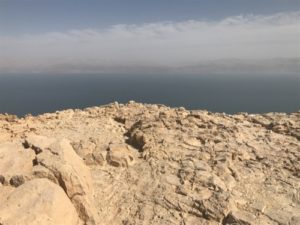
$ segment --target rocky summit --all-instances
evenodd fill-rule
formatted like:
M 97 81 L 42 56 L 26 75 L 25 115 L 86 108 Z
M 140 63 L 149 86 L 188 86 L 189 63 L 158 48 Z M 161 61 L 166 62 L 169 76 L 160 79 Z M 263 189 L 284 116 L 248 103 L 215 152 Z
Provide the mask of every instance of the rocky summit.
M 83 110 L 67 110 L 35 116 L 28 115 L 23 118 L 5 114 L 0 115 L 0 225 L 97 225 L 141 225 L 160 224 L 197 225 L 237 224 L 244 225 L 260 224 L 277 225 L 300 225 L 300 112 L 288 114 L 284 113 L 251 114 L 241 113 L 233 115 L 197 110 L 190 111 L 183 108 L 170 108 L 163 105 L 142 104 L 131 101 L 127 104 L 114 103 L 106 106 L 87 108 Z

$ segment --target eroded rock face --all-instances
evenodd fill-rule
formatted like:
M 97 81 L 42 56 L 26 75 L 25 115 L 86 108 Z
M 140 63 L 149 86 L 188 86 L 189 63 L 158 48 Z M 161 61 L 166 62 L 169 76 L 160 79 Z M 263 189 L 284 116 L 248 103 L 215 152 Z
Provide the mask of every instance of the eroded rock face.
M 83 110 L 68 110 L 34 117 L 18 118 L 7 115 L 0 117 L 0 202 L 8 202 L 9 196 L 36 180 L 44 180 L 59 189 L 69 203 L 65 203 L 64 208 L 72 207 L 70 223 L 123 225 L 128 224 L 144 225 L 153 224 L 208 224 L 264 224 L 275 225 L 279 224 L 294 225 L 299 224 L 300 212 L 300 145 L 298 135 L 300 131 L 300 112 L 290 114 L 274 113 L 258 115 L 249 115 L 245 113 L 231 115 L 201 111 L 189 111 L 182 108 L 173 109 L 162 105 L 150 105 L 131 102 L 125 105 L 116 103 L 100 107 L 94 107 Z M 26 218 L 27 208 L 22 204 L 23 215 L 15 206 L 9 208 L 13 215 L 22 214 L 17 224 L 25 224 L 36 215 L 36 221 L 43 221 L 46 215 L 50 222 L 60 223 L 62 215 L 54 211 L 51 215 L 40 211 L 42 207 L 33 208 Z M 48 195 L 36 183 L 33 190 L 34 197 L 21 197 L 28 206 Z M 7 214 L 6 209 L 0 206 L 0 215 L 5 215 L 0 222 L 13 221 Z M 55 199 L 52 204 L 60 206 Z M 9 201 L 10 206 L 15 202 Z
M 94 191 L 90 171 L 88 167 L 84 164 L 82 160 L 75 152 L 69 141 L 66 139 L 56 140 L 52 138 L 48 138 L 43 136 L 31 135 L 25 141 L 26 145 L 32 148 L 36 153 L 34 172 L 34 176 L 41 178 L 41 177 L 50 179 L 54 182 L 60 185 L 72 202 L 79 213 L 79 216 L 88 224 L 96 224 L 96 213 L 93 202 L 93 197 Z

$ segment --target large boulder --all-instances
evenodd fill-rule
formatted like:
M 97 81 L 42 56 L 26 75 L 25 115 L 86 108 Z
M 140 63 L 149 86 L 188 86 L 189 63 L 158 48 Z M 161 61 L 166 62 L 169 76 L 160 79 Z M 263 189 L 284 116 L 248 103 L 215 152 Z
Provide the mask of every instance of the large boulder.
M 0 210 L 0 224 L 11 225 L 41 225 L 39 224 L 48 225 L 78 225 L 82 223 L 73 205 L 61 187 L 46 179 L 34 179 L 20 186 L 10 193 L 5 199 L 1 199 Z
M 30 135 L 25 142 L 27 146 L 35 150 L 36 154 L 34 172 L 34 176 L 41 178 L 47 178 L 60 185 L 63 189 L 74 205 L 81 219 L 85 221 L 86 224 L 95 224 L 97 220 L 96 217 L 96 211 L 93 202 L 93 187 L 92 180 L 89 168 L 85 165 L 83 161 L 75 152 L 70 142 L 66 139 L 58 140 L 41 136 L 34 135 Z

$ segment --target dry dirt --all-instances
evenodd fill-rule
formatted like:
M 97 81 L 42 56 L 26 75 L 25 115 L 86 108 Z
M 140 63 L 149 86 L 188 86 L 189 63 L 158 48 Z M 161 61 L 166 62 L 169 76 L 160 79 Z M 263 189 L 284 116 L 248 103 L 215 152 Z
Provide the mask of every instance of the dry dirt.
M 88 108 L 83 110 L 68 110 L 21 118 L 10 115 L 0 115 L 0 225 L 52 224 L 65 225 L 93 224 L 118 225 L 178 224 L 182 225 L 209 224 L 271 224 L 300 225 L 300 112 L 288 114 L 282 113 L 272 113 L 257 115 L 243 113 L 232 115 L 202 111 L 189 111 L 182 108 L 171 108 L 161 105 L 152 105 L 130 102 L 126 105 L 115 103 L 105 106 Z

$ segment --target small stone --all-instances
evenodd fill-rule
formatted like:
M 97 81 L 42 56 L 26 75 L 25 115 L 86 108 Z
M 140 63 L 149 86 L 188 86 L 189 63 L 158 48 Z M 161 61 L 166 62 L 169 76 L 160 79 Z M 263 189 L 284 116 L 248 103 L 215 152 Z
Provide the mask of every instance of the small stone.
M 200 152 L 199 154 L 199 158 L 202 160 L 207 161 L 211 159 L 211 155 L 209 153 L 205 152 Z
M 204 171 L 208 171 L 208 172 L 212 170 L 210 166 L 204 161 L 198 161 L 194 162 L 194 165 L 195 169 Z
M 224 182 L 225 182 L 226 186 L 228 190 L 232 190 L 236 185 L 236 182 L 234 178 L 232 178 L 234 177 L 228 174 L 227 174 L 222 177 Z
M 105 159 L 105 157 L 104 157 L 102 152 L 98 151 L 93 153 L 94 160 L 96 164 L 101 166 L 104 165 Z
M 250 160 L 251 158 L 251 157 L 247 151 L 244 150 L 238 153 L 240 154 L 238 156 L 240 160 Z
M 262 154 L 258 153 L 256 153 L 256 156 L 257 160 L 261 160 L 265 158 Z
M 12 176 L 10 180 L 10 184 L 15 187 L 17 187 L 25 183 L 25 180 L 23 176 L 21 175 L 14 175 L 16 176 Z
M 296 216 L 294 216 L 292 217 L 290 222 L 289 225 L 299 225 L 300 223 L 300 215 Z
M 193 195 L 199 200 L 206 200 L 210 198 L 212 195 L 214 193 L 207 188 L 195 188 L 195 190 L 197 194 Z
M 180 194 L 186 196 L 188 195 L 188 193 L 185 187 L 183 186 L 177 186 L 176 191 L 174 191 L 178 194 Z
M 93 154 L 91 153 L 87 153 L 89 154 L 85 155 L 83 159 L 86 165 L 94 165 L 95 164 Z
M 259 200 L 256 201 L 252 204 L 251 205 L 252 208 L 263 213 L 266 207 L 266 205 L 263 201 Z
M 5 177 L 2 175 L 0 175 L 0 183 L 3 184 L 4 184 L 5 180 Z
M 133 165 L 135 161 L 135 158 L 131 151 L 129 150 L 127 145 L 121 144 L 112 144 L 109 146 L 109 150 L 107 156 L 107 160 L 110 165 L 118 167 L 127 167 Z
M 254 222 L 256 218 L 254 215 L 244 211 L 231 211 L 224 220 L 223 224 L 229 224 L 246 225 L 250 225 L 255 224 Z
M 180 181 L 178 177 L 178 176 L 171 174 L 170 174 L 166 176 L 166 182 L 169 184 L 173 185 L 177 186 L 175 185 L 180 185 Z
M 231 172 L 227 165 L 227 163 L 218 162 L 215 166 L 214 169 L 215 172 L 216 170 L 216 174 L 219 176 L 228 175 L 226 174 L 231 174 Z
M 200 147 L 201 145 L 201 143 L 198 139 L 194 138 L 187 138 L 184 140 L 184 144 L 195 147 Z
M 226 185 L 225 184 L 218 176 L 214 175 L 208 180 L 210 181 L 208 181 L 210 185 L 211 185 L 215 188 L 219 189 L 223 191 L 226 191 L 227 189 Z

